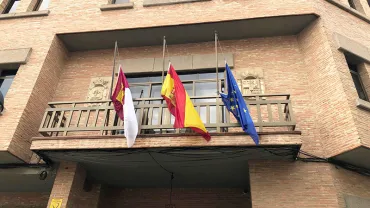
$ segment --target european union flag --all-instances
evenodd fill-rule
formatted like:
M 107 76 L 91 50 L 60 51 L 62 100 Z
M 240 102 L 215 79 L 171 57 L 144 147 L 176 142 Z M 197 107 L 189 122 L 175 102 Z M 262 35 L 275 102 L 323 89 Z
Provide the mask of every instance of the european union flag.
M 258 146 L 259 142 L 259 137 L 257 133 L 252 119 L 250 115 L 244 99 L 240 91 L 236 81 L 227 63 L 226 64 L 226 77 L 228 94 L 220 93 L 222 100 L 226 107 L 234 116 L 238 121 L 242 127 L 243 131 L 244 131 L 251 136 L 254 141 Z

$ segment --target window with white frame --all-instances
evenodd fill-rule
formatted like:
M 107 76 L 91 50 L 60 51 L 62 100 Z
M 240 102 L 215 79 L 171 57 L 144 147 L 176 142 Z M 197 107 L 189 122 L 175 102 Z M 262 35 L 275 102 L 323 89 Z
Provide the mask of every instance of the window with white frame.
M 5 8 L 2 13 L 4 14 L 11 13 L 15 13 L 16 10 L 20 2 L 20 0 L 9 0 L 5 7 Z
M 47 10 L 49 6 L 50 0 L 38 0 L 36 3 L 34 8 L 33 11 L 36 11 Z
M 128 3 L 131 1 L 129 0 L 112 0 L 112 4 L 117 4 Z

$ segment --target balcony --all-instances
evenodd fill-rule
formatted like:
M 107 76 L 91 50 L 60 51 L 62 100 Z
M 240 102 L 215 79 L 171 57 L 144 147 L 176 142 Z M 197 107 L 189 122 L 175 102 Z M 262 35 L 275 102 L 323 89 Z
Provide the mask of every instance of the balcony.
M 88 102 L 84 101 L 77 101 L 75 102 L 51 102 L 45 112 L 39 131 L 44 137 L 51 137 L 72 136 L 74 137 L 116 135 L 123 134 L 124 125 L 123 121 L 119 120 L 116 115 L 111 101 Z M 274 95 L 254 95 L 244 96 L 258 132 L 261 134 L 295 134 L 300 132 L 294 131 L 296 124 L 292 109 L 292 105 L 289 94 L 278 94 Z M 134 99 L 136 113 L 139 123 L 139 137 L 159 137 L 184 136 L 196 135 L 189 129 L 173 129 L 174 118 L 170 115 L 166 104 L 163 103 L 162 98 L 141 98 L 139 99 Z M 213 135 L 238 135 L 245 134 L 242 130 L 237 122 L 225 107 L 219 97 L 211 96 L 195 96 L 191 98 L 207 129 Z
M 280 94 L 268 95 L 262 95 L 244 96 L 260 137 L 260 145 L 256 146 L 248 135 L 244 133 L 232 115 L 228 113 L 219 97 L 213 96 L 195 96 L 191 98 L 203 121 L 212 136 L 211 142 L 207 142 L 198 135 L 186 129 L 173 129 L 173 118 L 169 115 L 167 107 L 160 98 L 149 98 L 135 99 L 135 108 L 139 123 L 140 132 L 133 148 L 127 148 L 123 133 L 123 122 L 117 119 L 111 101 L 91 102 L 51 102 L 45 112 L 39 131 L 43 136 L 33 138 L 31 149 L 45 159 L 52 162 L 71 161 L 82 163 L 89 174 L 91 180 L 102 184 L 134 188 L 143 187 L 168 187 L 168 175 L 153 160 L 152 156 L 163 166 L 176 173 L 176 182 L 173 187 L 248 187 L 248 160 L 295 160 L 302 143 L 300 132 L 295 130 L 296 123 L 292 109 L 292 102 L 289 94 Z

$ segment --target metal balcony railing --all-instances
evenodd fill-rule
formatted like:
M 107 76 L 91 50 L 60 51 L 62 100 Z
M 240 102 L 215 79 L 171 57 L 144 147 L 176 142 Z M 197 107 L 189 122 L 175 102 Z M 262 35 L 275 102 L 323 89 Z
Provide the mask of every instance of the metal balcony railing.
M 77 136 L 108 135 L 123 134 L 124 124 L 116 115 L 111 101 L 77 101 L 75 102 L 50 102 L 44 114 L 39 131 L 43 136 Z M 293 131 L 296 124 L 292 109 L 292 105 L 289 94 L 276 94 L 274 95 L 256 95 L 244 96 L 249 110 L 258 132 L 272 132 Z M 142 98 L 134 100 L 135 105 L 135 109 L 139 124 L 139 134 L 143 135 L 147 134 L 155 136 L 167 136 L 174 134 L 192 133 L 191 129 L 173 129 L 174 117 L 169 113 L 166 103 L 162 102 L 162 98 Z M 198 96 L 191 98 L 196 109 L 209 132 L 213 133 L 234 132 L 242 132 L 240 126 L 235 119 L 227 110 L 219 97 L 211 96 Z

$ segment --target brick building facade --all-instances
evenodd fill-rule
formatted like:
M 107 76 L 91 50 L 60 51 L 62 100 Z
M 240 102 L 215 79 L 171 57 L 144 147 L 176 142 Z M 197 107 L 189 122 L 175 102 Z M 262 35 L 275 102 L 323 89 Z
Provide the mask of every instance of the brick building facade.
M 0 207 L 52 207 L 61 201 L 60 207 L 170 207 L 234 207 L 331 207 L 335 208 L 370 207 L 370 161 L 370 72 L 370 2 L 366 0 L 120 0 L 113 1 L 99 0 L 82 1 L 62 0 L 0 0 L 0 91 L 4 97 L 4 109 L 0 116 Z M 163 69 L 162 46 L 163 35 L 167 40 L 165 66 L 170 59 L 212 136 L 210 143 L 185 130 L 178 131 L 171 129 L 171 119 L 160 100 L 161 74 Z M 122 133 L 122 123 L 116 120 L 109 98 L 112 70 L 116 70 L 121 63 L 132 88 L 140 127 L 140 133 L 133 148 L 128 149 Z M 217 97 L 216 90 L 224 90 L 224 59 L 228 62 L 244 94 L 260 136 L 260 146 L 256 145 L 224 110 Z M 220 85 L 216 85 L 215 70 L 216 66 L 214 32 L 218 32 L 219 39 L 218 52 Z M 115 67 L 112 60 L 115 40 L 119 46 Z

